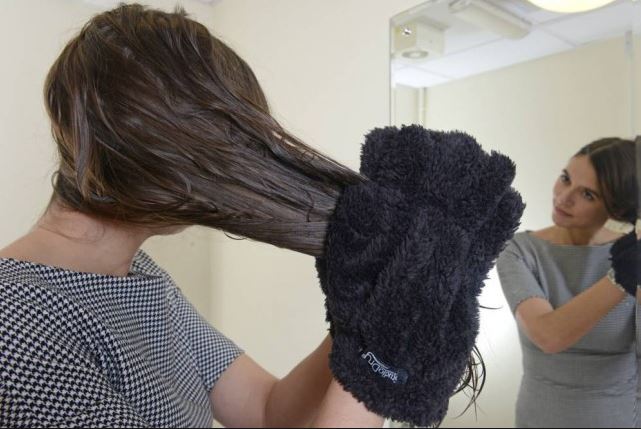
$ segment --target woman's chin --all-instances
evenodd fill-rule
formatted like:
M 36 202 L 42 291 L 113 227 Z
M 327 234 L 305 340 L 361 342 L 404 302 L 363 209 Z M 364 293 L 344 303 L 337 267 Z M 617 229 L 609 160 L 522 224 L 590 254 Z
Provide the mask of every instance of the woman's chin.
M 568 218 L 560 216 L 555 213 L 552 214 L 552 219 L 555 225 L 559 227 L 567 228 L 571 226 L 571 222 Z

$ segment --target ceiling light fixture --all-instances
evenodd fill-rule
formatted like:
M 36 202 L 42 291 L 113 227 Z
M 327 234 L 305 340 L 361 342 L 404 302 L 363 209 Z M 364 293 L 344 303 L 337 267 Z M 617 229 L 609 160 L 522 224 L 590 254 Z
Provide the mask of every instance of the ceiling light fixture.
M 428 57 L 437 57 L 443 54 L 444 48 L 444 37 L 442 29 L 424 22 L 417 21 L 413 21 L 402 25 L 395 27 L 393 35 L 393 51 L 395 55 L 400 55 L 405 58 L 413 60 L 419 60 Z

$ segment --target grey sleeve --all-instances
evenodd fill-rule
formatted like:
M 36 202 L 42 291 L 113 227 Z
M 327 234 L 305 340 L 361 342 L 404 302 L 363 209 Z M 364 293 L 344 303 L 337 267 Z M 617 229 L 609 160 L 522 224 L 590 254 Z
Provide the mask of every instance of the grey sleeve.
M 506 299 L 513 314 L 515 313 L 518 306 L 527 299 L 535 297 L 548 299 L 543 289 L 530 268 L 528 268 L 521 251 L 513 241 L 510 241 L 505 249 L 500 255 L 497 262 L 497 269 L 501 285 Z
M 191 345 L 191 350 L 194 356 L 205 387 L 209 391 L 222 374 L 237 357 L 244 353 L 242 349 L 207 322 L 186 298 L 179 289 L 175 288 L 174 300 L 175 309 L 183 326 L 186 335 Z

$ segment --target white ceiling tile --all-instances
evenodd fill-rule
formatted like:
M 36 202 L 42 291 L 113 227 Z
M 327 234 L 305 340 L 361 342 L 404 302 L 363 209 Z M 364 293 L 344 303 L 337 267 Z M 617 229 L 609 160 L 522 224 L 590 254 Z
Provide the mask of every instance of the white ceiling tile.
M 393 73 L 393 85 L 400 84 L 417 88 L 435 86 L 450 80 L 452 78 L 432 73 L 416 68 L 405 67 L 407 68 L 402 68 Z
M 564 19 L 541 25 L 540 28 L 550 32 L 552 34 L 557 35 L 578 45 L 622 35 L 633 27 L 635 15 L 639 19 L 639 10 L 641 7 L 641 3 L 634 4 L 629 1 L 624 2 L 618 2 L 611 6 L 580 14 L 570 15 Z
M 461 78 L 523 62 L 571 49 L 573 47 L 560 40 L 540 31 L 535 31 L 523 39 L 517 41 L 504 39 L 481 46 L 475 49 L 429 61 L 416 65 L 426 71 L 456 78 Z
M 501 37 L 488 31 L 484 31 L 474 27 L 470 24 L 462 24 L 455 27 L 447 29 L 445 32 L 445 51 L 444 55 L 452 54 L 492 42 L 500 40 Z

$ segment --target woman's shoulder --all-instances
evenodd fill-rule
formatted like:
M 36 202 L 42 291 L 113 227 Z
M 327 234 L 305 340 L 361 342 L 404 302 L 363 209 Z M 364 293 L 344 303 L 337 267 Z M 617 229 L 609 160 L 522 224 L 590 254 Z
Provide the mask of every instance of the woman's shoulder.
M 527 251 L 527 249 L 532 250 L 534 240 L 535 236 L 534 237 L 532 231 L 527 230 L 515 233 L 513 237 L 506 243 L 506 248 L 513 250 Z
M 35 270 L 26 269 L 28 265 L 35 265 L 35 264 L 9 256 L 9 254 L 2 254 L 0 257 L 0 293 L 5 293 L 9 290 L 19 285 L 30 288 L 47 288 L 49 285 L 45 279 L 38 275 Z
M 131 271 L 134 273 L 140 274 L 148 276 L 155 276 L 169 279 L 172 277 L 164 269 L 160 267 L 156 261 L 145 251 L 141 249 L 136 253 L 132 262 Z
M 54 310 L 64 311 L 71 315 L 101 313 L 109 309 L 122 308 L 123 305 L 137 302 L 142 305 L 140 294 L 144 291 L 146 295 L 165 296 L 167 288 L 172 288 L 174 284 L 170 276 L 151 259 L 144 251 L 140 250 L 134 257 L 129 276 L 123 277 L 73 271 L 63 268 L 45 265 L 41 263 L 4 256 L 0 257 L 0 298 L 5 302 L 12 302 L 12 306 L 22 306 L 33 312 L 39 308 L 50 312 Z
M 544 247 L 539 242 L 541 239 L 533 235 L 532 231 L 526 230 L 515 233 L 513 237 L 507 242 L 497 261 L 497 265 L 513 264 L 515 260 L 523 262 L 529 267 L 532 268 L 536 265 L 537 255 L 545 251 Z
M 88 273 L 79 273 L 26 261 L 0 257 L 0 331 L 8 332 L 17 338 L 29 332 L 38 332 L 41 338 L 64 347 L 90 349 L 90 344 L 105 341 L 110 344 L 119 343 L 113 339 L 125 324 L 130 322 L 135 311 L 149 314 L 162 309 L 168 297 L 167 289 L 173 287 L 155 270 L 160 270 L 146 254 L 141 253 L 136 256 L 137 272 L 130 277 L 119 278 Z
M 556 243 L 558 240 L 558 235 L 555 226 L 551 226 L 549 227 L 534 231 L 525 231 L 529 236 L 543 240 L 552 243 Z
M 0 345 L 11 346 L 12 342 L 22 337 L 25 341 L 37 341 L 71 349 L 79 348 L 86 340 L 92 336 L 92 328 L 99 324 L 98 319 L 72 296 L 55 287 L 55 284 L 31 270 L 25 269 L 21 261 L 4 258 L 0 260 L 0 331 L 5 333 L 5 337 L 0 341 Z
M 557 227 L 552 226 L 536 230 L 526 230 L 514 235 L 514 241 L 523 246 L 529 247 L 531 251 L 542 252 L 548 253 L 553 247 L 569 247 L 565 240 L 565 236 L 561 233 Z

